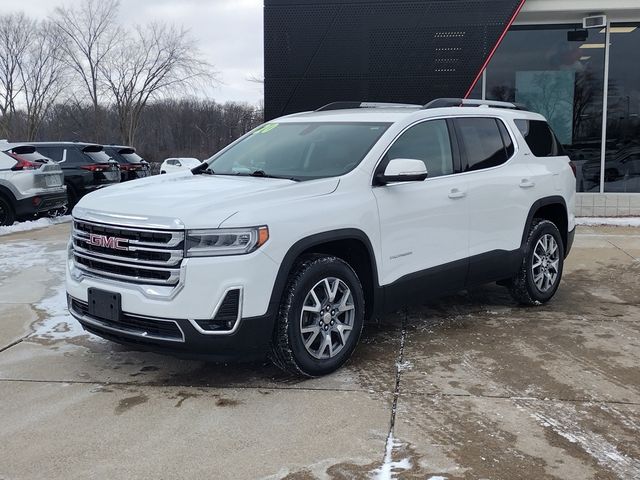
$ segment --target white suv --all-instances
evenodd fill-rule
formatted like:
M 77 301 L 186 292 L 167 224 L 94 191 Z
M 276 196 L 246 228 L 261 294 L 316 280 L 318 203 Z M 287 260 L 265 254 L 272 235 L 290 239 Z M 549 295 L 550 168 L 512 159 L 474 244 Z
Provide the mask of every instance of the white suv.
M 340 367 L 353 352 L 366 319 L 414 302 L 422 302 L 430 296 L 489 282 L 504 284 L 522 304 L 535 305 L 550 301 L 559 286 L 564 260 L 571 247 L 574 231 L 575 171 L 543 117 L 506 104 L 440 99 L 426 106 L 375 104 L 332 104 L 315 111 L 283 117 L 260 126 L 191 171 L 116 186 L 85 196 L 74 210 L 73 234 L 69 249 L 67 287 L 70 312 L 91 332 L 115 341 L 183 355 L 206 355 L 218 360 L 270 356 L 282 369 L 309 376 L 323 375 Z
M 11 225 L 16 220 L 32 218 L 39 214 L 46 214 L 61 210 L 67 203 L 66 187 L 64 186 L 63 173 L 59 165 L 38 152 L 35 146 L 29 144 L 0 141 L 0 225 Z

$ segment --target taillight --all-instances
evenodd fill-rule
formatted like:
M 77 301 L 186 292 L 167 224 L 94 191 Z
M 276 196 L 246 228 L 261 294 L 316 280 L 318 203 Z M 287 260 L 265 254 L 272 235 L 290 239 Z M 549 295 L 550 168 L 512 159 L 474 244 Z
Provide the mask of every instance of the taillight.
M 576 176 L 577 178 L 577 170 L 576 165 L 573 161 L 569 161 L 569 164 L 571 168 L 575 178 Z
M 94 164 L 90 165 L 84 165 L 79 168 L 93 172 L 103 172 L 108 171 L 112 169 L 112 166 L 108 164 Z
M 126 164 L 120 164 L 119 166 L 121 170 L 126 171 L 131 171 L 140 170 L 141 168 L 141 166 L 140 165 L 132 164 L 124 165 Z
M 17 162 L 11 169 L 12 171 L 31 170 L 37 170 L 40 166 L 39 164 L 28 161 L 16 154 L 11 152 L 7 152 L 9 156 L 15 159 Z

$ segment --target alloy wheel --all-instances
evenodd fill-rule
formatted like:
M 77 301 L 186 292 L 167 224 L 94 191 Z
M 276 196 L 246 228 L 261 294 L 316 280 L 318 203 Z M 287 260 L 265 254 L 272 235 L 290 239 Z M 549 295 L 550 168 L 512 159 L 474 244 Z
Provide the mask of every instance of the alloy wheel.
M 550 234 L 545 234 L 536 243 L 533 253 L 533 261 L 531 267 L 531 271 L 534 283 L 540 292 L 546 292 L 554 286 L 559 276 L 560 250 L 555 238 Z
M 352 292 L 345 282 L 337 278 L 329 277 L 323 279 L 314 285 L 305 297 L 300 318 L 300 331 L 303 343 L 308 353 L 318 359 L 329 359 L 337 356 L 345 346 L 353 330 L 356 311 Z

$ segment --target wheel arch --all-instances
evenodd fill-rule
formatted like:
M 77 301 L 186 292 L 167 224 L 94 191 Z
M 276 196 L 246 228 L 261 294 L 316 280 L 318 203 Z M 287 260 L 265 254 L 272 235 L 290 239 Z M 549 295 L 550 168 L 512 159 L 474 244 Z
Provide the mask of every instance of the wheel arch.
M 563 243 L 565 254 L 568 253 L 569 236 L 568 227 L 568 212 L 565 199 L 561 196 L 551 196 L 537 200 L 532 206 L 529 212 L 522 237 L 521 245 L 523 249 L 526 243 L 529 231 L 533 223 L 534 219 L 539 218 L 548 220 L 554 223 L 560 232 Z
M 15 208 L 16 204 L 16 198 L 14 194 L 10 189 L 5 186 L 1 184 L 0 185 L 0 197 L 2 197 L 9 202 L 12 207 Z
M 369 319 L 380 310 L 382 303 L 381 289 L 379 285 L 376 259 L 372 245 L 366 233 L 358 229 L 340 229 L 312 235 L 296 242 L 286 253 L 280 265 L 273 288 L 269 305 L 269 311 L 276 312 L 290 274 L 299 258 L 307 254 L 322 254 L 333 255 L 345 261 L 353 268 L 361 282 L 365 297 L 365 320 Z

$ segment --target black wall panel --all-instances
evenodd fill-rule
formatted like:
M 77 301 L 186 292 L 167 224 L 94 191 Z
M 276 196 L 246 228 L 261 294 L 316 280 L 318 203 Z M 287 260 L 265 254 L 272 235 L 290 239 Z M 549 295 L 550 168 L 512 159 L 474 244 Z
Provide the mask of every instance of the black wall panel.
M 284 114 L 313 109 L 334 101 L 367 101 L 423 103 L 438 97 L 463 97 L 506 27 L 521 5 L 522 0 L 300 0 L 265 0 L 264 23 L 265 51 L 265 118 L 270 119 Z

